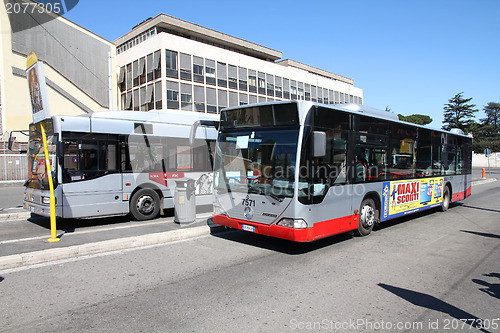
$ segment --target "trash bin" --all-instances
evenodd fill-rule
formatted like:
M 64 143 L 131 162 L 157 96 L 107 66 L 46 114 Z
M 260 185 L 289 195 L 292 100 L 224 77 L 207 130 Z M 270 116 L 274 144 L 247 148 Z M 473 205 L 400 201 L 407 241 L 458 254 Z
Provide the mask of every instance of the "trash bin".
M 174 196 L 174 207 L 175 213 L 174 222 L 179 223 L 191 223 L 196 221 L 196 217 L 195 180 L 191 179 L 185 180 L 176 180 L 176 186 Z

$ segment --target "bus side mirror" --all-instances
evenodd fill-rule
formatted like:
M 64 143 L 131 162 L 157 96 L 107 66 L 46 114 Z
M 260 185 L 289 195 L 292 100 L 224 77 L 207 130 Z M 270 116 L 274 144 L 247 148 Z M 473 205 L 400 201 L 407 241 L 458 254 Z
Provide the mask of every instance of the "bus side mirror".
M 15 141 L 15 136 L 13 136 L 13 132 L 10 132 L 10 134 L 8 144 L 8 150 L 11 150 L 11 152 Z
M 65 145 L 64 141 L 58 141 L 57 143 L 57 147 L 56 151 L 57 155 L 59 158 L 63 158 L 64 156 L 64 151 Z
M 326 154 L 326 132 L 317 131 L 313 131 L 313 157 L 324 157 Z

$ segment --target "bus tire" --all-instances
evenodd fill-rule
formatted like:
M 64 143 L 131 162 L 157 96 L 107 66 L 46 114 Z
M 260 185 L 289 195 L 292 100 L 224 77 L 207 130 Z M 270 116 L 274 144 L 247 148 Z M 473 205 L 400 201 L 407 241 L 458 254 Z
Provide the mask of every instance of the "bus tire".
M 158 194 L 154 190 L 146 188 L 144 188 L 137 191 L 132 197 L 130 203 L 130 212 L 132 216 L 135 220 L 141 221 L 148 220 L 156 218 L 159 214 L 160 210 L 160 199 Z
M 449 186 L 445 186 L 443 193 L 443 199 L 442 204 L 439 208 L 440 211 L 442 212 L 446 212 L 449 208 L 449 207 L 451 200 L 451 196 Z
M 354 231 L 357 236 L 366 236 L 370 234 L 377 220 L 376 211 L 376 207 L 373 199 L 369 198 L 365 198 L 361 204 L 359 214 L 359 222 L 358 229 Z

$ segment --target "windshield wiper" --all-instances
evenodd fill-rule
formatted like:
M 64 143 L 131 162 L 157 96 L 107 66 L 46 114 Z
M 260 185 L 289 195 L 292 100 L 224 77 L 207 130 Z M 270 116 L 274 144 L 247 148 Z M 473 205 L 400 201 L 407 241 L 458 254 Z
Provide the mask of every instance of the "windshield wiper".
M 249 189 L 254 191 L 254 193 L 266 195 L 270 196 L 272 198 L 277 201 L 282 202 L 283 200 L 284 199 L 280 197 L 271 192 L 268 191 L 264 188 L 259 187 L 251 184 L 247 184 Z

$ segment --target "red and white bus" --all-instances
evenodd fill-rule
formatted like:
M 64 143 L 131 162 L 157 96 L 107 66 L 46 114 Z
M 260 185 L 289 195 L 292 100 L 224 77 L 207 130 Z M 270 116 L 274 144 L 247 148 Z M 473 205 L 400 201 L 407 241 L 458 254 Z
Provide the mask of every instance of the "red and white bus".
M 451 203 L 465 198 L 471 194 L 471 138 L 456 131 L 435 130 L 401 121 L 394 114 L 355 104 L 326 105 L 305 101 L 290 101 L 247 105 L 222 110 L 216 152 L 214 178 L 214 223 L 238 229 L 299 242 L 307 242 L 337 234 L 352 231 L 363 237 L 371 232 L 375 224 L 422 210 L 436 208 L 446 211 Z

